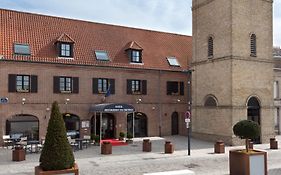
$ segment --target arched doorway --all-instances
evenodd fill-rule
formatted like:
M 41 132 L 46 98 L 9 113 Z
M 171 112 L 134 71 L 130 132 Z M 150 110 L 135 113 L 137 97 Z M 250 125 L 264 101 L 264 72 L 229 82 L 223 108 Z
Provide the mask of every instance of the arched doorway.
M 115 138 L 115 116 L 113 114 L 107 113 L 102 113 L 102 129 L 101 127 L 102 133 L 102 139 L 110 139 Z M 95 119 L 94 115 L 91 119 L 91 124 L 92 126 L 91 133 L 96 133 L 96 135 L 99 135 L 100 133 L 100 113 L 97 113 L 96 116 L 96 128 L 95 125 Z
M 144 113 L 138 112 L 135 113 L 134 123 L 135 121 L 134 128 L 134 136 L 137 137 L 147 137 L 147 117 Z M 132 134 L 133 132 L 133 113 L 131 113 L 127 115 L 127 132 Z
M 260 125 L 261 124 L 260 121 L 260 105 L 259 101 L 256 97 L 252 97 L 248 100 L 247 107 L 247 116 L 248 120 L 251 120 L 256 122 Z M 254 143 L 261 143 L 260 138 L 260 137 L 259 138 L 252 140 Z
M 74 139 L 75 138 L 79 138 L 80 136 L 80 119 L 77 115 L 66 113 L 67 114 L 63 114 L 63 118 L 64 120 L 67 133 L 67 136 L 69 136 Z
M 179 117 L 178 112 L 173 112 L 171 116 L 171 129 L 172 133 L 170 134 L 174 135 L 178 135 L 179 133 L 179 126 L 178 128 L 179 124 Z
M 25 114 L 21 114 L 19 115 L 15 115 L 11 117 L 12 118 L 6 120 L 6 135 L 10 135 L 12 139 L 18 139 L 21 137 L 27 137 L 27 140 L 39 140 L 39 121 L 37 117 L 32 115 Z

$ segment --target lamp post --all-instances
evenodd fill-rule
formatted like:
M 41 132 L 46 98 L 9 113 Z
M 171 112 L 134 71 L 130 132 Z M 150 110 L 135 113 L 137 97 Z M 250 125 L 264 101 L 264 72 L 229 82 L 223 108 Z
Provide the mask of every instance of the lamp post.
M 191 88 L 192 72 L 195 70 L 191 69 L 188 69 L 190 70 L 184 70 L 183 72 L 188 74 L 189 75 L 187 79 L 187 97 L 188 109 L 186 113 L 185 114 L 187 131 L 188 141 L 188 155 L 189 157 L 191 153 L 190 148 L 190 123 L 192 108 L 192 101 Z

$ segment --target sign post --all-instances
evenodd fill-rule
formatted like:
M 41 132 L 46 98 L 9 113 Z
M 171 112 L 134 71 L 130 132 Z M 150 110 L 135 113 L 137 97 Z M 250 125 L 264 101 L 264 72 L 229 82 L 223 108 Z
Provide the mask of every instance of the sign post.
M 190 123 L 191 119 L 190 121 L 191 115 L 189 111 L 186 111 L 185 115 L 185 119 L 187 131 L 188 139 L 188 154 L 190 157 L 190 126 L 189 128 Z

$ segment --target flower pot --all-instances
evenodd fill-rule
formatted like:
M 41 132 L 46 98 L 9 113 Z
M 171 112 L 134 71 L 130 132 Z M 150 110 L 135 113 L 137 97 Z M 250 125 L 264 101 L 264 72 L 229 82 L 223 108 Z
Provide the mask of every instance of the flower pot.
M 73 168 L 61 170 L 44 171 L 43 171 L 40 166 L 36 166 L 35 169 L 35 175 L 79 175 L 79 170 L 77 164 L 75 163 Z
M 278 149 L 278 143 L 276 139 L 274 138 L 270 138 L 270 149 Z
M 225 153 L 225 145 L 223 141 L 221 140 L 219 140 L 215 143 L 214 148 L 214 152 L 220 154 L 221 153 Z
M 26 154 L 25 150 L 21 147 L 15 147 L 15 150 L 13 150 L 12 155 L 12 160 L 15 161 L 24 161 L 26 156 Z
M 174 146 L 173 145 L 170 141 L 166 141 L 165 144 L 164 148 L 165 146 L 165 154 L 172 154 L 174 151 Z
M 104 155 L 112 154 L 112 144 L 109 142 L 103 142 L 101 146 L 101 154 L 106 154 Z
M 149 139 L 144 139 L 143 142 L 143 152 L 151 152 L 152 148 L 151 150 L 151 143 Z
M 255 174 L 263 175 L 267 175 L 267 152 L 255 150 L 249 150 L 251 151 L 247 152 L 244 150 L 233 150 L 229 151 L 229 161 L 230 171 L 230 175 L 257 175 Z

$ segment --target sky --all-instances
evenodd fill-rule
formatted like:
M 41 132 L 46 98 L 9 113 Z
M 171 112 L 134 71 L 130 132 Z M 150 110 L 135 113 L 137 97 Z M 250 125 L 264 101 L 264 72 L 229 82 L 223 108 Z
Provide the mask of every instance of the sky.
M 192 35 L 192 15 L 191 8 L 192 0 L 0 0 L 0 8 L 10 9 L 43 14 L 84 20 L 103 23 L 126 26 L 159 31 L 181 34 L 188 35 Z M 273 20 L 274 26 L 273 40 L 275 46 L 281 46 L 281 0 L 274 0 L 274 16 Z

